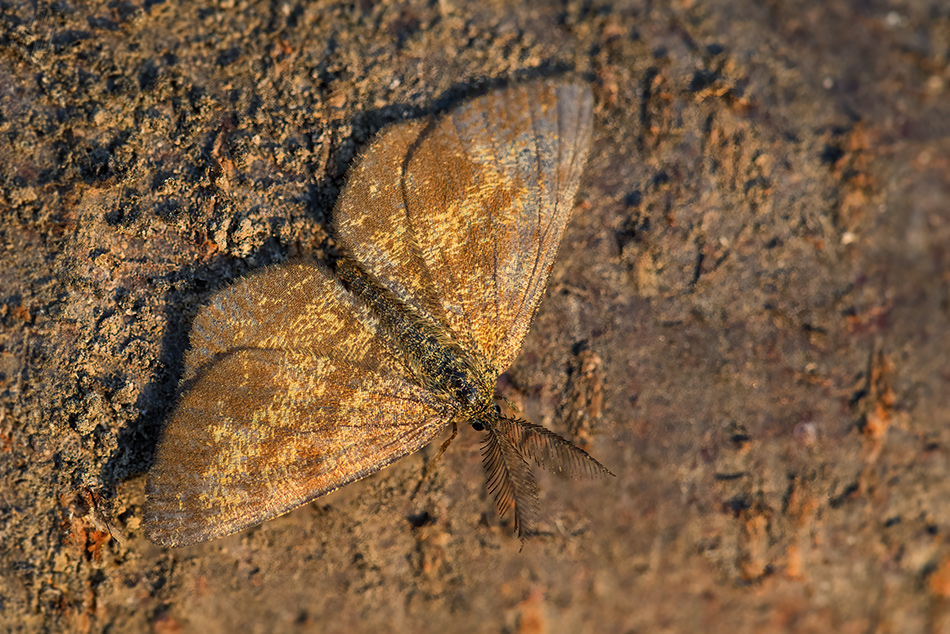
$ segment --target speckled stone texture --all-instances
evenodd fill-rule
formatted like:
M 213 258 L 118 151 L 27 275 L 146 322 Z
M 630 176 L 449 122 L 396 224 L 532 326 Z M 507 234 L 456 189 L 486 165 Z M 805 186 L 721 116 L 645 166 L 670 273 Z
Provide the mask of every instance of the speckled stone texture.
M 813 3 L 702 0 L 670 2 L 358 2 L 8 2 L 0 2 L 0 570 L 0 630 L 29 632 L 449 632 L 945 632 L 950 630 L 950 147 L 950 12 L 943 2 L 836 1 Z M 297 258 L 336 259 L 332 211 L 354 158 L 385 125 L 441 111 L 494 87 L 563 73 L 591 82 L 595 99 L 592 150 L 546 292 L 519 354 L 496 387 L 526 418 L 578 439 L 618 478 L 577 482 L 544 476 L 540 535 L 522 546 L 485 491 L 478 433 L 466 427 L 420 485 L 422 470 L 443 439 L 365 479 L 247 532 L 172 551 L 148 543 L 142 525 L 145 479 L 162 426 L 174 408 L 190 327 L 212 294 L 255 270 Z

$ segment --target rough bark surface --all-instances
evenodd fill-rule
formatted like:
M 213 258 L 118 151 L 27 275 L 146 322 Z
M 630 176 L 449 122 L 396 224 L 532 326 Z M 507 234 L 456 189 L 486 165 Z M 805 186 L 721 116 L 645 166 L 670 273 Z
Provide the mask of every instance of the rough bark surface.
M 745 1 L 611 2 L 326 2 L 8 1 L 0 2 L 0 624 L 3 631 L 156 632 L 654 632 L 918 632 L 950 630 L 950 86 L 950 12 L 943 1 L 831 0 L 801 11 L 799 3 Z M 210 293 L 258 267 L 299 257 L 332 258 L 331 209 L 355 154 L 384 124 L 440 110 L 494 85 L 564 72 L 592 82 L 597 99 L 594 147 L 550 285 L 521 354 L 498 386 L 524 417 L 573 438 L 618 475 L 615 479 L 578 482 L 544 478 L 541 535 L 524 546 L 496 516 L 482 474 L 477 432 L 462 431 L 414 496 L 424 464 L 439 444 L 290 514 L 232 537 L 171 551 L 147 543 L 140 527 L 145 475 L 163 422 L 173 406 L 191 319 Z

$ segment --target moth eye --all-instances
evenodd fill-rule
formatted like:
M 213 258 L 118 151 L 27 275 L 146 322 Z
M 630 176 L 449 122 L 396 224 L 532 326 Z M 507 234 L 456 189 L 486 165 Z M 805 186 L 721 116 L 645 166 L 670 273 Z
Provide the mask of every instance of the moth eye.
M 472 428 L 476 431 L 484 431 L 485 429 L 484 425 L 480 422 L 476 421 L 471 423 Z

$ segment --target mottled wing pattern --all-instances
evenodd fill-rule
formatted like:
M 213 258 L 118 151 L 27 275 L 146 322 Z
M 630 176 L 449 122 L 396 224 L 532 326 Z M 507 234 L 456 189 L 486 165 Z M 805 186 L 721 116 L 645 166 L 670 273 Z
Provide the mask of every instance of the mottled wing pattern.
M 426 391 L 399 378 L 374 375 L 309 353 L 245 348 L 209 366 L 185 395 L 167 427 L 148 483 L 145 522 L 150 540 L 168 546 L 186 545 L 226 535 L 279 515 L 339 487 L 370 474 L 429 443 L 444 427 L 447 417 Z
M 442 429 L 452 415 L 432 395 L 386 364 L 385 343 L 375 338 L 376 321 L 319 265 L 289 265 L 254 275 L 217 294 L 196 319 L 192 351 L 186 359 L 186 379 L 180 401 L 166 428 L 148 479 L 145 526 L 150 539 L 166 546 L 181 546 L 225 535 L 277 516 L 353 480 L 359 479 L 424 446 Z
M 477 98 L 437 120 L 396 126 L 383 132 L 360 159 L 337 208 L 336 225 L 340 243 L 384 285 L 445 324 L 463 345 L 475 346 L 499 373 L 507 369 L 521 345 L 542 294 L 573 206 L 573 199 L 586 157 L 592 127 L 592 96 L 588 87 L 538 82 Z
M 404 182 L 401 177 L 407 156 L 426 126 L 426 122 L 417 120 L 395 124 L 381 132 L 356 160 L 349 171 L 346 185 L 338 200 L 334 218 L 338 242 L 349 254 L 398 297 L 414 307 L 435 316 L 441 314 L 440 302 L 434 295 L 427 269 L 414 239 L 404 203 Z
M 300 262 L 265 269 L 242 279 L 237 283 L 216 293 L 195 318 L 190 337 L 190 347 L 185 360 L 185 381 L 192 380 L 205 364 L 215 361 L 220 355 L 245 347 L 281 349 L 305 349 L 348 361 L 352 365 L 385 371 L 394 358 L 377 333 L 378 324 L 370 310 L 343 288 L 335 276 L 320 264 Z

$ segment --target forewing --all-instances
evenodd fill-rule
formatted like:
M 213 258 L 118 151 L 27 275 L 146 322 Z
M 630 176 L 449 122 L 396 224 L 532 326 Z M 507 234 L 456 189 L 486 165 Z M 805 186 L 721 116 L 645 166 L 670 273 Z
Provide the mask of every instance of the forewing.
M 427 444 L 444 427 L 450 415 L 423 389 L 394 376 L 382 375 L 310 352 L 245 348 L 225 355 L 204 367 L 184 394 L 166 428 L 147 482 L 145 529 L 151 541 L 168 546 L 183 546 L 229 534 L 282 514 L 339 487 L 370 474 Z
M 334 216 L 337 241 L 351 257 L 398 297 L 412 306 L 434 316 L 441 315 L 441 305 L 434 295 L 430 277 L 409 225 L 404 200 L 402 175 L 407 156 L 425 126 L 425 121 L 411 121 L 387 127 L 357 159 L 349 171 L 346 185 L 338 200 Z
M 507 368 L 519 349 L 541 297 L 564 230 L 569 218 L 591 136 L 592 96 L 589 87 L 538 82 L 486 95 L 432 121 L 400 124 L 385 131 L 361 157 L 340 200 L 335 217 L 340 243 L 384 285 L 445 324 L 462 343 L 477 348 L 499 373 Z
M 262 348 L 284 350 L 301 350 L 345 360 L 350 364 L 385 373 L 403 373 L 382 339 L 377 336 L 378 322 L 364 305 L 353 297 L 324 266 L 313 263 L 293 263 L 261 270 L 214 294 L 195 318 L 190 337 L 190 351 L 186 354 L 184 380 L 191 380 L 208 364 L 213 363 L 223 355 L 245 348 Z

